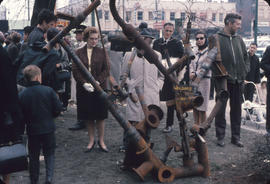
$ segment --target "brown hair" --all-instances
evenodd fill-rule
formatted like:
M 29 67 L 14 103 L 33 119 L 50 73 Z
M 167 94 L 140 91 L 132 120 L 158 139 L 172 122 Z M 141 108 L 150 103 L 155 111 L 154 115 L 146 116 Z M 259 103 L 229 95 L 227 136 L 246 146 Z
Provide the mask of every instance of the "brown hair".
M 25 67 L 23 71 L 24 79 L 28 82 L 32 81 L 36 76 L 41 75 L 41 71 L 39 67 L 35 65 L 29 65 Z
M 88 39 L 90 35 L 91 34 L 99 34 L 99 33 L 96 27 L 88 27 L 84 30 L 83 35 L 83 39 L 86 43 Z

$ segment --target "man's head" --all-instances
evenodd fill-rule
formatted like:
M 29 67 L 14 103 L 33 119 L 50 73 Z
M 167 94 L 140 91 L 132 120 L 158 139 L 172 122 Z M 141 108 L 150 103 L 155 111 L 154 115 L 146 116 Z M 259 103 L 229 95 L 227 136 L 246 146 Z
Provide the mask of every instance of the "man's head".
M 37 81 L 41 83 L 41 71 L 39 67 L 35 65 L 28 65 L 28 66 L 24 68 L 23 72 L 24 78 L 27 81 L 25 82 Z
M 21 41 L 21 37 L 20 33 L 14 31 L 14 32 L 11 33 L 11 41 L 16 44 L 20 42 Z
M 225 31 L 230 34 L 233 35 L 241 28 L 241 16 L 237 14 L 233 13 L 228 13 L 230 14 L 227 14 L 224 20 L 225 26 Z
M 252 57 L 257 51 L 257 44 L 254 42 L 250 44 L 249 48 L 249 52 Z
M 79 25 L 74 32 L 76 35 L 75 34 L 75 39 L 78 41 L 83 41 L 83 33 L 86 28 L 86 26 L 84 25 Z
M 172 35 L 174 31 L 174 25 L 171 23 L 165 23 L 163 27 L 163 36 L 166 40 L 170 38 Z
M 40 13 L 38 15 L 38 27 L 42 29 L 45 33 L 49 28 L 54 27 L 55 27 L 55 26 L 57 19 L 57 17 L 48 9 L 42 9 Z
M 23 39 L 25 43 L 28 39 L 29 34 L 32 32 L 33 28 L 34 27 L 29 26 L 25 26 L 27 27 L 24 27 L 23 31 L 24 29 L 24 32 Z

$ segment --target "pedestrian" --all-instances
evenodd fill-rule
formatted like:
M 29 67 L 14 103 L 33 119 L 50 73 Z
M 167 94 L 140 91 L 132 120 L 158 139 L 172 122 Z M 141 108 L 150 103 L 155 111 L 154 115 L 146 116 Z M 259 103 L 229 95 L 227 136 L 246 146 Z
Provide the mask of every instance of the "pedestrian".
M 52 88 L 45 86 L 41 85 L 41 80 L 42 80 L 40 68 L 34 65 L 28 65 L 23 71 L 24 76 L 27 83 L 27 88 L 22 91 L 19 95 L 19 98 L 24 116 L 24 123 L 26 127 L 28 137 L 29 163 L 29 168 L 31 184 L 37 184 L 39 179 L 39 158 L 41 149 L 42 149 L 45 161 L 46 173 L 46 184 L 51 184 L 52 182 L 54 173 L 55 153 L 56 140 L 55 139 L 55 127 L 54 118 L 60 114 L 61 110 L 61 104 L 56 94 Z
M 197 46 L 194 51 L 195 55 L 195 59 L 192 60 L 190 66 L 190 76 L 191 82 L 195 80 L 205 61 L 207 57 L 208 49 L 208 44 L 207 37 L 206 33 L 202 31 L 199 31 L 195 33 L 196 45 Z M 198 91 L 200 91 L 202 96 L 204 100 L 202 105 L 193 109 L 193 113 L 195 124 L 200 124 L 206 120 L 206 113 L 207 111 L 210 94 L 210 88 L 211 80 L 210 82 L 211 76 L 211 71 L 207 71 L 209 72 L 203 77 L 198 86 Z
M 7 52 L 0 43 L 0 56 L 1 60 L 0 65 L 0 87 L 1 85 L 0 95 L 0 145 L 19 140 L 19 135 L 24 134 L 20 130 L 21 122 L 22 118 L 22 114 L 20 110 L 19 105 L 18 93 L 16 83 L 16 75 L 14 66 L 12 64 Z M 10 180 L 10 174 L 6 174 L 2 176 L 3 180 L 0 179 L 0 183 L 3 182 L 6 184 L 9 184 Z M 7 126 L 4 122 L 5 118 L 8 114 L 13 121 L 12 125 Z M 2 174 L 0 172 L 0 177 Z
M 129 93 L 133 94 L 136 99 L 140 98 L 137 96 L 135 88 L 140 88 L 146 104 L 146 106 L 153 105 L 160 106 L 159 92 L 163 86 L 164 78 L 163 74 L 159 71 L 155 65 L 151 64 L 144 58 L 142 54 L 140 54 L 140 50 L 133 51 L 131 52 L 127 52 L 123 59 L 123 65 L 122 69 L 121 76 L 127 75 L 128 77 L 126 81 L 128 88 Z M 126 114 L 126 119 L 134 126 L 144 119 L 145 117 L 142 107 L 139 101 L 134 102 L 129 98 L 127 99 Z M 124 146 L 126 150 L 126 153 L 123 165 L 123 167 L 129 167 L 137 162 L 134 157 L 132 160 L 132 154 L 136 153 L 136 150 L 134 150 L 134 145 L 130 143 L 127 136 L 125 131 L 124 138 Z M 146 43 L 150 46 L 154 37 L 148 29 L 144 28 L 141 33 L 141 35 Z M 132 52 L 136 52 L 135 58 L 131 62 Z M 160 53 L 156 51 L 160 62 L 162 58 Z M 149 135 L 146 135 L 145 139 L 148 143 L 149 139 Z M 132 161 L 134 163 L 128 163 Z M 125 72 L 129 71 L 129 73 Z
M 256 55 L 257 48 L 257 44 L 255 43 L 251 43 L 249 47 L 249 51 L 248 51 L 250 63 L 250 70 L 247 75 L 245 80 L 245 84 L 244 93 L 245 100 L 250 100 L 248 101 L 253 102 L 253 98 L 255 90 L 255 88 L 257 85 L 257 89 L 259 87 L 258 85 L 260 82 L 260 66 L 259 59 Z M 249 83 L 249 82 L 253 82 L 254 83 Z M 254 84 L 256 85 L 255 87 Z
M 266 128 L 267 134 L 270 138 L 270 47 L 269 45 L 266 49 L 266 50 L 263 55 L 261 62 L 261 68 L 264 70 L 266 78 L 267 78 L 267 89 L 266 106 Z
M 33 29 L 33 27 L 31 26 L 28 26 L 24 27 L 23 31 L 24 31 L 23 35 L 23 39 L 21 48 L 20 49 L 20 53 L 19 51 L 20 54 L 27 48 L 28 38 Z
M 70 86 L 71 68 L 71 64 L 69 60 L 68 55 L 62 46 L 58 43 L 57 42 L 53 48 L 57 53 L 59 57 L 59 61 L 57 61 L 56 65 L 57 73 L 57 77 L 59 81 L 60 88 L 57 92 L 61 101 L 63 105 L 63 110 L 61 111 L 66 111 L 67 109 L 70 91 Z M 48 41 L 49 41 L 55 37 L 60 31 L 56 28 L 49 28 L 47 32 L 47 37 Z
M 183 55 L 184 50 L 183 47 L 182 43 L 180 41 L 173 38 L 172 35 L 174 31 L 174 25 L 171 23 L 165 23 L 163 27 L 163 37 L 158 39 L 154 41 L 153 45 L 153 49 L 161 53 L 162 57 L 162 59 L 166 59 L 167 54 L 169 58 L 181 58 Z M 174 94 L 173 84 L 169 79 L 165 77 L 164 83 L 162 89 L 160 93 L 160 100 L 163 101 L 167 101 L 171 100 L 175 98 L 175 92 Z M 177 106 L 173 105 L 171 106 L 167 106 L 167 113 L 166 126 L 163 130 L 164 133 L 168 133 L 172 131 L 172 127 L 174 120 L 174 110 L 175 112 Z M 168 52 L 165 51 L 167 50 Z
M 33 31 L 29 34 L 28 41 L 28 46 L 32 45 L 36 42 L 44 42 L 45 40 L 44 34 L 46 33 L 48 29 L 55 26 L 57 19 L 53 12 L 48 9 L 42 9 L 38 15 L 38 23 L 36 27 L 34 27 Z
M 73 49 L 77 50 L 78 49 L 82 47 L 86 44 L 83 39 L 83 33 L 86 27 L 85 25 L 79 25 L 74 32 L 76 34 L 75 37 L 76 40 L 75 43 L 71 44 L 73 45 Z M 85 125 L 84 121 L 79 119 L 81 111 L 80 113 L 80 109 L 82 108 L 78 107 L 79 104 L 77 102 L 77 122 L 71 127 L 69 127 L 69 130 L 80 130 L 85 128 Z M 72 71 L 71 82 L 71 100 L 70 98 L 71 103 L 76 104 L 77 100 L 76 96 L 76 81 L 74 78 L 73 72 Z
M 14 32 L 11 33 L 11 43 L 8 45 L 7 50 L 8 53 L 12 63 L 15 64 L 15 61 L 17 58 L 18 57 L 21 46 L 20 40 L 21 42 L 21 37 L 20 33 L 14 31 Z
M 247 52 L 245 44 L 242 38 L 236 33 L 241 27 L 241 16 L 237 14 L 233 13 L 228 13 L 224 20 L 225 25 L 224 29 L 218 32 L 216 36 L 217 43 L 220 47 L 219 51 L 221 56 L 222 63 L 228 73 L 227 82 L 227 86 L 229 94 L 230 102 L 230 113 L 231 135 L 231 143 L 239 147 L 243 147 L 243 144 L 240 140 L 241 118 L 241 106 L 242 86 L 247 74 L 249 71 L 249 61 Z M 226 107 L 227 103 L 224 103 L 221 109 L 217 114 L 215 118 L 216 135 L 217 139 L 217 145 L 223 147 L 225 144 L 224 140 L 225 136 L 226 122 L 225 115 Z M 218 94 L 221 89 L 216 89 Z M 216 76 L 217 74 L 213 72 L 213 76 Z
M 109 152 L 104 142 L 104 136 L 105 120 L 108 116 L 108 112 L 106 102 L 100 97 L 98 93 L 89 82 L 85 78 L 85 77 L 77 65 L 72 65 L 72 69 L 74 77 L 76 81 L 76 85 L 77 107 L 80 112 L 78 115 L 78 119 L 83 120 L 87 124 L 87 128 L 89 137 L 89 142 L 84 152 L 91 152 L 95 145 L 95 127 L 97 127 L 98 133 L 98 144 L 100 149 L 105 152 Z M 84 65 L 93 76 L 98 83 L 99 83 L 104 91 L 107 87 L 107 80 L 109 76 L 109 63 L 107 63 L 106 57 L 102 48 L 97 47 L 99 36 L 98 30 L 94 27 L 87 27 L 84 31 L 83 35 L 84 41 L 88 43 L 84 47 L 77 49 L 76 53 Z

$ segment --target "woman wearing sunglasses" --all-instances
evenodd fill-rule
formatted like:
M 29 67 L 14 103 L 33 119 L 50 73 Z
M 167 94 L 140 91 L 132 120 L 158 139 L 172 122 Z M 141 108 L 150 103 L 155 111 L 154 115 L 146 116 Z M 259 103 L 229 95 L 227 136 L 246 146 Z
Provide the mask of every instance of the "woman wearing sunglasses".
M 190 76 L 191 82 L 195 80 L 201 68 L 203 63 L 205 60 L 207 56 L 208 50 L 208 46 L 207 37 L 206 33 L 202 31 L 199 31 L 195 33 L 196 45 L 197 46 L 194 51 L 195 55 L 195 59 L 191 61 L 190 68 Z M 209 99 L 210 89 L 210 85 L 211 71 L 209 71 L 203 78 L 200 82 L 198 88 L 198 89 L 201 93 L 204 99 L 204 101 L 202 105 L 193 109 L 194 120 L 196 124 L 199 124 L 206 120 L 206 113 L 208 105 Z

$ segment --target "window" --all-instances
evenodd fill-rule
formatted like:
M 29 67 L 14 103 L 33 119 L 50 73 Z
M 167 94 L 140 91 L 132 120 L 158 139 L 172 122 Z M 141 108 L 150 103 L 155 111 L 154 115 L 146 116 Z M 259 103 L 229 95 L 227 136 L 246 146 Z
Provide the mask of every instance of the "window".
M 154 16 L 152 11 L 149 11 L 148 14 L 148 20 L 154 20 Z
M 216 13 L 212 13 L 212 21 L 216 21 Z
M 162 11 L 161 19 L 164 20 L 165 20 L 165 11 Z
M 131 19 L 131 11 L 126 11 L 126 22 L 129 22 Z
M 223 13 L 219 13 L 219 21 L 222 22 L 223 22 L 224 17 L 223 19 Z
M 173 21 L 175 20 L 175 12 L 170 12 L 170 20 Z
M 102 10 L 98 10 L 98 15 L 99 19 L 102 19 Z
M 195 21 L 196 17 L 196 13 L 191 13 L 190 17 L 191 21 Z
M 105 20 L 109 20 L 109 11 L 105 11 L 104 14 L 104 16 Z
M 185 12 L 181 12 L 180 16 L 181 20 L 185 20 L 185 16 L 186 16 Z
M 138 11 L 137 14 L 137 20 L 143 20 L 143 12 L 142 11 Z

